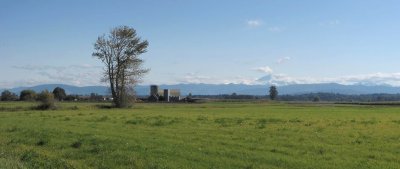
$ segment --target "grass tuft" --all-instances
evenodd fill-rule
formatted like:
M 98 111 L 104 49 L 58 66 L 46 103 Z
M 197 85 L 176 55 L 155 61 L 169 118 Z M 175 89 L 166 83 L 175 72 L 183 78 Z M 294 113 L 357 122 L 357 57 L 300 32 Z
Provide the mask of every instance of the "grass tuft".
M 142 124 L 144 122 L 143 119 L 139 118 L 134 118 L 136 119 L 132 119 L 125 122 L 128 124 L 132 124 L 135 125 Z
M 20 158 L 20 160 L 25 162 L 33 160 L 35 158 L 39 157 L 39 154 L 32 150 L 28 150 L 28 151 L 23 152 Z
M 46 139 L 41 139 L 35 144 L 38 146 L 43 146 L 47 144 L 48 144 L 48 140 Z
M 109 120 L 109 117 L 105 115 L 103 116 L 99 117 L 101 118 L 96 119 L 97 122 L 103 122 Z
M 260 129 L 264 129 L 266 127 L 267 119 L 260 119 L 257 121 L 256 128 Z
M 82 145 L 82 140 L 78 140 L 74 142 L 71 144 L 72 149 L 73 148 L 80 148 Z

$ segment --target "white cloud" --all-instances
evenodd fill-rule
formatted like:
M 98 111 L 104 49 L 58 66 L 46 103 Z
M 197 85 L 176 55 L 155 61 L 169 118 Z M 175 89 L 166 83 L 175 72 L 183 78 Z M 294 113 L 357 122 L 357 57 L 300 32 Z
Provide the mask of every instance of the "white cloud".
M 260 84 L 274 84 L 278 85 L 299 84 L 328 83 L 336 83 L 348 85 L 356 84 L 371 85 L 385 85 L 400 86 L 400 72 L 396 73 L 376 73 L 352 75 L 333 77 L 296 77 L 285 74 L 276 73 L 268 66 L 259 67 L 251 69 L 265 74 L 263 77 L 259 78 L 252 76 L 222 76 L 204 75 L 197 73 L 189 73 L 175 79 L 171 84 L 182 83 L 195 83 L 218 84 L 227 84 L 231 83 L 238 84 L 247 84 L 251 85 Z M 98 85 L 104 84 L 99 81 L 103 76 L 101 67 L 97 66 L 87 65 L 52 66 L 50 65 L 25 65 L 23 66 L 14 66 L 14 68 L 26 72 L 26 78 L 24 79 L 12 81 L 0 81 L 0 88 L 8 88 L 22 86 L 30 86 L 49 83 L 59 83 L 75 85 L 79 86 Z M 278 63 L 282 63 L 287 60 L 291 59 L 288 57 L 284 57 L 278 60 Z M 177 75 L 171 75 L 172 77 Z
M 294 77 L 284 74 L 277 74 L 267 75 L 256 80 L 253 84 L 264 84 L 266 83 L 282 85 L 295 84 L 303 84 L 326 83 L 336 83 L 346 85 L 362 84 L 363 85 L 383 85 L 400 86 L 400 73 L 372 73 L 370 74 L 350 75 L 346 76 L 336 77 L 318 78 L 312 77 Z
M 67 69 L 73 68 L 80 69 L 94 69 L 101 68 L 101 66 L 97 66 L 88 64 L 81 64 L 77 65 L 62 66 L 46 65 L 27 65 L 13 66 L 13 68 L 23 70 L 35 71 L 52 70 L 61 71 Z
M 263 22 L 262 20 L 249 20 L 246 22 L 247 26 L 248 26 L 252 28 L 255 28 L 260 26 L 264 23 Z
M 28 79 L 13 81 L 0 81 L 0 89 L 11 88 L 17 87 L 20 86 L 31 86 L 39 84 L 43 84 L 47 82 L 45 81 L 40 79 L 34 78 L 28 78 Z
M 45 65 L 21 65 L 19 66 L 13 66 L 13 68 L 22 70 L 35 71 L 52 70 L 60 71 L 65 69 L 68 67 L 62 66 Z
M 20 86 L 31 86 L 40 84 L 53 83 L 60 83 L 74 85 L 78 86 L 99 85 L 103 84 L 100 81 L 103 76 L 102 71 L 102 67 L 88 64 L 81 64 L 77 65 L 62 66 L 46 65 L 31 65 L 13 66 L 14 69 L 20 70 L 26 73 L 27 78 L 23 80 L 7 81 L 0 81 L 0 88 L 8 88 Z
M 178 78 L 177 81 L 179 83 L 193 83 L 197 84 L 201 83 L 208 84 L 232 84 L 230 83 L 237 84 L 246 84 L 250 85 L 254 83 L 253 82 L 257 80 L 257 78 L 250 78 L 241 76 L 225 77 L 207 76 L 201 75 L 197 73 L 188 73 L 182 78 Z
M 316 79 L 306 77 L 302 77 L 296 78 L 298 77 L 292 77 L 285 74 L 274 74 L 270 75 L 267 75 L 260 78 L 255 81 L 254 84 L 270 84 L 281 85 L 300 84 L 304 84 L 315 83 L 317 82 Z
M 272 27 L 270 27 L 269 26 L 268 31 L 273 32 L 280 32 L 284 31 L 284 28 L 276 26 Z
M 296 77 L 285 74 L 275 73 L 268 66 L 262 67 L 251 69 L 265 74 L 259 78 L 252 76 L 226 76 L 224 77 L 203 75 L 198 73 L 188 73 L 182 77 L 176 78 L 174 82 L 169 84 L 184 83 L 190 83 L 221 84 L 231 84 L 229 83 L 237 84 L 260 85 L 270 84 L 274 84 L 280 86 L 284 85 L 297 84 L 304 84 L 327 83 L 335 83 L 347 85 L 361 84 L 366 85 L 385 85 L 400 86 L 400 73 L 377 73 L 354 75 L 343 76 L 335 77 L 324 77 L 320 78 L 316 77 Z
M 283 58 L 279 58 L 277 61 L 278 64 L 282 64 L 292 59 L 290 58 L 292 57 L 281 57 Z
M 359 75 L 343 76 L 345 77 L 326 79 L 332 81 L 337 81 L 338 83 L 347 84 L 355 84 L 374 85 L 382 85 L 387 84 L 395 86 L 400 86 L 400 73 L 374 73 L 370 74 L 363 74 Z
M 261 67 L 254 68 L 252 69 L 262 73 L 271 74 L 273 73 L 273 70 L 268 66 L 265 66 Z
M 267 66 L 256 68 L 251 69 L 259 72 L 264 73 L 264 76 L 258 78 L 253 76 L 227 76 L 221 77 L 219 76 L 205 75 L 197 73 L 188 73 L 181 77 L 175 78 L 175 81 L 168 84 L 185 83 L 191 83 L 218 84 L 231 84 L 229 83 L 238 84 L 257 85 L 274 84 L 280 86 L 284 85 L 297 84 L 304 84 L 327 83 L 335 83 L 347 85 L 359 84 L 368 85 L 385 85 L 400 86 L 400 73 L 377 73 L 354 75 L 343 76 L 337 77 L 325 77 L 321 78 L 315 77 L 296 77 L 285 74 L 275 73 Z

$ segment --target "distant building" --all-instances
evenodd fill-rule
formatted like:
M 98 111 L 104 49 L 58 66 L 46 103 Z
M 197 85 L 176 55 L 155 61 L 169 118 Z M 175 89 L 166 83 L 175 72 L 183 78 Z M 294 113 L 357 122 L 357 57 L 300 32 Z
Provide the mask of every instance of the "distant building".
M 181 100 L 181 96 L 180 91 L 179 89 L 170 89 L 169 92 L 170 92 L 169 97 L 169 101 L 172 102 L 177 102 Z
M 173 96 L 181 96 L 180 91 L 179 89 L 170 89 L 170 95 Z
M 177 102 L 181 100 L 180 94 L 180 90 L 178 89 L 165 89 L 161 90 L 158 85 L 151 85 L 150 88 L 150 95 L 148 99 L 151 102 L 165 101 L 166 102 Z

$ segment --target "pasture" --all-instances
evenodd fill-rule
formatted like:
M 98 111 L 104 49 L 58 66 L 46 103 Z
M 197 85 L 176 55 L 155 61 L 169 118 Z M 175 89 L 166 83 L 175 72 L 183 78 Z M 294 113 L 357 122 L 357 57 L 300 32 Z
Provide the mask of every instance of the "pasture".
M 369 168 L 380 169 L 400 169 L 400 107 L 394 106 L 344 105 L 324 104 L 299 104 L 260 102 L 217 102 L 197 104 L 159 104 L 139 103 L 129 109 L 108 109 L 95 103 L 58 103 L 59 109 L 47 111 L 33 110 L 29 108 L 36 103 L 24 102 L 0 102 L 0 168 L 150 168 L 154 169 L 181 168 L 223 168 L 256 169 L 260 168 L 299 169 L 323 168 L 330 169 L 365 169 Z

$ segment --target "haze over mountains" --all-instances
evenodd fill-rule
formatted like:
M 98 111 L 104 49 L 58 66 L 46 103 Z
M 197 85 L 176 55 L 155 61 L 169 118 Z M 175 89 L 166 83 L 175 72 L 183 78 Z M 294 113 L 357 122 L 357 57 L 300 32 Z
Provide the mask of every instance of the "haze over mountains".
M 395 94 L 400 93 L 400 87 L 396 87 L 387 85 L 343 85 L 335 83 L 323 83 L 319 84 L 295 84 L 282 86 L 278 86 L 279 95 L 284 95 L 288 94 L 290 95 L 323 92 L 326 93 L 354 94 L 369 94 L 380 93 Z M 177 84 L 175 85 L 160 85 L 160 89 L 180 89 L 183 96 L 188 95 L 190 92 L 194 95 L 208 95 L 231 94 L 233 93 L 251 95 L 266 95 L 269 87 L 269 85 L 256 85 L 234 84 Z M 8 89 L 17 94 L 19 94 L 22 90 L 29 89 L 39 92 L 46 89 L 51 91 L 57 86 L 65 89 L 67 94 L 89 95 L 91 93 L 95 93 L 103 95 L 109 95 L 107 86 L 90 86 L 80 87 L 62 84 L 45 84 L 31 87 L 20 87 Z M 137 95 L 148 95 L 149 91 L 149 85 L 140 85 L 136 87 Z

